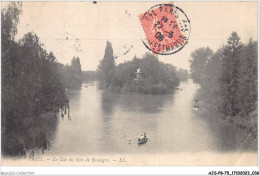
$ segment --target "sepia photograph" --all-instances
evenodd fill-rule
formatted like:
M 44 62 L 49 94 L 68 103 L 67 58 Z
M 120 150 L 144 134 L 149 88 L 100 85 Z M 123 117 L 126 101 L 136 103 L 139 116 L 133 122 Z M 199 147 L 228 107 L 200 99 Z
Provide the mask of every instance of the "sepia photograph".
M 147 2 L 109 2 L 95 1 L 71 2 L 39 1 L 27 2 L 14 1 L 10 2 L 1 2 L 1 154 L 2 166 L 258 166 L 258 1 L 244 2 L 240 1 L 224 2 L 159 1 Z M 251 171 L 251 176 L 260 174 Z

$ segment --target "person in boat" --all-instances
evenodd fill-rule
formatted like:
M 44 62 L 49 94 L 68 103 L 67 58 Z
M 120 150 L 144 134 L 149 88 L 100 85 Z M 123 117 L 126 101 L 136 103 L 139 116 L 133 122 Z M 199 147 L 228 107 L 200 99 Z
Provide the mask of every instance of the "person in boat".
M 142 140 L 142 139 L 146 138 L 146 133 L 145 133 L 139 137 L 138 140 Z
M 195 108 L 199 108 L 198 102 L 200 102 L 196 99 L 195 99 L 193 107 Z

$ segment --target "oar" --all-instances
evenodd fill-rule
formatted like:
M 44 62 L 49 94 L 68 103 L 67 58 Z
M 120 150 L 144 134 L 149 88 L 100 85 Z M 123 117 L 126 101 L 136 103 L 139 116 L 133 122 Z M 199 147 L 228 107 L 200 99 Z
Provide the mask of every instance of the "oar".
M 133 140 L 137 140 L 138 138 L 134 139 Z M 131 139 L 128 141 L 132 141 Z
M 126 136 L 121 137 L 121 139 L 126 137 L 128 135 L 124 135 Z

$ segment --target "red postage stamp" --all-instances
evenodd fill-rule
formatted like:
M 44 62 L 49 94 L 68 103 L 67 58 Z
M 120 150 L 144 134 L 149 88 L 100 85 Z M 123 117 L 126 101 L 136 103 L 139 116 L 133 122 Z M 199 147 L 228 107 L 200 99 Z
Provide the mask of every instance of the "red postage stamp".
M 183 10 L 178 7 L 171 4 L 160 4 L 154 6 L 147 11 L 143 14 L 139 15 L 139 18 L 142 26 L 145 33 L 146 37 L 143 41 L 144 44 L 148 49 L 157 54 L 164 55 L 168 55 L 173 54 L 179 51 L 187 44 L 190 34 L 191 29 L 190 22 L 187 16 L 183 11 Z

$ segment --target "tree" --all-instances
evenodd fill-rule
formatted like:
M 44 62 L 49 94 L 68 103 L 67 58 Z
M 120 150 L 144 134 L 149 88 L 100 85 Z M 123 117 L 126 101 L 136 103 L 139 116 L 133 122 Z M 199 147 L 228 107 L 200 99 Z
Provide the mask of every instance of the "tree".
M 79 57 L 73 57 L 73 59 L 71 61 L 71 66 L 74 71 L 79 75 L 81 74 L 82 70 L 81 71 L 81 66 Z
M 204 73 L 205 66 L 209 60 L 212 55 L 213 55 L 213 51 L 208 47 L 206 48 L 201 48 L 197 49 L 191 53 L 191 60 L 189 60 L 190 62 L 190 67 L 191 77 L 192 77 L 194 82 L 200 83 Z
M 104 58 L 100 61 L 100 63 L 98 67 L 98 71 L 102 72 L 101 73 L 101 80 L 105 85 L 105 87 L 108 87 L 112 82 L 114 74 L 115 62 L 115 60 L 113 54 L 113 49 L 111 44 L 108 40 L 107 42 L 107 46 L 106 46 Z
M 199 95 L 207 104 L 207 108 L 214 109 L 218 109 L 222 116 L 224 118 L 238 126 L 255 134 L 257 127 L 257 62 L 257 42 L 249 41 L 249 43 L 245 45 L 240 42 L 240 38 L 236 32 L 233 32 L 229 38 L 226 45 L 215 52 L 206 63 L 200 80 L 201 88 Z
M 180 69 L 177 70 L 177 76 L 180 81 L 187 81 L 188 77 L 188 71 L 185 69 L 180 68 Z
M 17 30 L 16 28 L 19 20 L 19 15 L 21 12 L 19 4 L 11 2 L 6 10 L 3 10 L 1 14 L 3 19 L 1 28 L 2 30 L 2 53 L 1 57 L 2 67 L 2 110 L 1 114 L 2 122 L 2 141 L 2 148 L 3 154 L 13 155 L 17 155 L 30 145 L 27 141 L 33 141 L 28 134 L 29 129 L 40 127 L 42 122 L 38 121 L 39 115 L 45 111 L 58 111 L 56 110 L 66 111 L 68 104 L 68 100 L 65 94 L 65 89 L 61 84 L 57 70 L 57 66 L 56 59 L 52 52 L 48 53 L 43 47 L 43 44 L 41 44 L 37 35 L 33 33 L 27 33 L 19 42 L 13 41 Z M 26 121 L 29 117 L 33 121 Z
M 73 57 L 71 61 L 71 65 L 65 65 L 65 66 L 61 64 L 58 65 L 58 70 L 60 77 L 60 79 L 64 87 L 71 89 L 77 89 L 81 87 L 81 85 L 83 78 L 80 61 L 80 58 L 78 57 Z
M 243 47 L 240 55 L 240 59 L 241 65 L 239 71 L 239 76 L 238 80 L 239 84 L 239 90 L 238 88 L 237 94 L 240 104 L 239 109 L 241 110 L 240 113 L 241 116 L 247 116 L 253 111 L 257 108 L 257 78 L 257 42 L 253 42 L 251 38 L 249 42 L 249 43 Z
M 158 58 L 152 54 L 146 53 L 141 60 L 135 57 L 130 61 L 120 64 L 114 68 L 114 75 L 112 83 L 108 86 L 114 91 L 117 92 L 121 91 L 125 93 L 130 92 L 136 92 L 148 94 L 161 94 L 173 91 L 179 84 L 179 80 L 176 74 L 176 68 L 172 65 L 159 62 Z M 139 67 L 142 73 L 142 77 L 136 82 L 135 80 L 136 76 L 136 72 Z
M 205 66 L 204 71 L 200 84 L 202 88 L 201 88 L 203 93 L 202 94 L 202 99 L 206 100 L 207 101 L 207 105 L 213 109 L 217 110 L 220 105 L 221 105 L 222 101 L 221 102 L 222 98 L 219 96 L 220 92 L 220 77 L 222 73 L 222 60 L 223 50 L 222 48 L 218 50 L 217 50 L 208 61 L 206 65 Z
M 11 40 L 13 40 L 15 35 L 16 35 L 17 31 L 17 25 L 19 21 L 19 16 L 22 12 L 22 2 L 10 2 L 7 7 L 7 9 L 3 9 L 1 13 L 1 27 L 2 41 Z
M 220 80 L 221 96 L 222 94 L 223 100 L 221 110 L 224 114 L 233 116 L 239 113 L 241 110 L 239 107 L 239 100 L 240 102 L 237 92 L 238 94 L 239 84 L 239 72 L 241 64 L 240 62 L 240 58 L 241 50 L 243 46 L 241 42 L 240 43 L 240 38 L 236 32 L 232 32 L 231 36 L 228 39 L 227 44 L 224 48 L 222 66 L 222 74 Z

